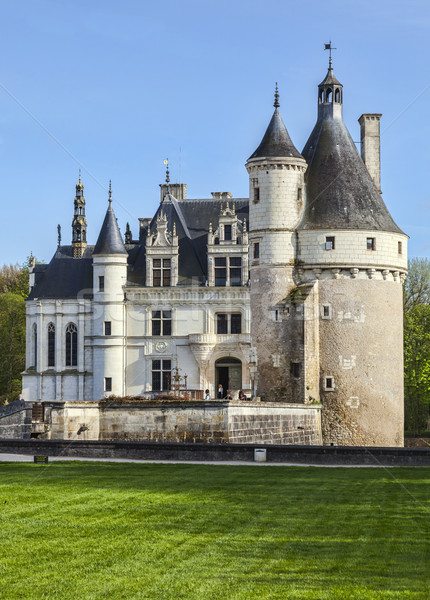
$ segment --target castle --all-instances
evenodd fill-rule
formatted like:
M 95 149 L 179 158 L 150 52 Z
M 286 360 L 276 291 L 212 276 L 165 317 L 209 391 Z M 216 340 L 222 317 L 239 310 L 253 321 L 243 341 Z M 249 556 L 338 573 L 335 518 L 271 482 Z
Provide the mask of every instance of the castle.
M 211 199 L 190 200 L 186 196 L 187 185 L 167 182 L 161 185 L 161 202 L 153 218 L 141 218 L 136 239 L 128 226 L 122 239 L 109 193 L 108 209 L 95 246 L 87 245 L 84 188 L 80 178 L 75 191 L 72 245 L 59 245 L 49 264 L 31 266 L 27 318 L 26 370 L 23 375 L 23 394 L 27 401 L 88 401 L 110 396 L 156 395 L 170 388 L 175 374 L 187 375 L 185 386 L 196 399 L 208 388 L 215 399 L 219 383 L 236 398 L 239 390 L 266 403 L 285 403 L 289 405 L 322 405 L 322 433 L 325 444 L 398 446 L 403 444 L 403 386 L 402 285 L 407 269 L 407 237 L 395 224 L 382 199 L 380 187 L 380 114 L 363 114 L 359 120 L 361 128 L 361 158 L 342 119 L 343 86 L 334 75 L 330 57 L 328 73 L 318 87 L 318 120 L 301 154 L 293 144 L 279 112 L 279 96 L 276 89 L 273 115 L 259 146 L 245 163 L 249 176 L 249 198 L 232 198 L 229 192 L 214 192 Z

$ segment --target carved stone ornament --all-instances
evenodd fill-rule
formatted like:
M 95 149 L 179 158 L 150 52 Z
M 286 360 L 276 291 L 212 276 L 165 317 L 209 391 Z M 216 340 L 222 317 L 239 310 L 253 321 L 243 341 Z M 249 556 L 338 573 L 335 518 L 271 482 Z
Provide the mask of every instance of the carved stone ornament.
M 155 348 L 157 352 L 161 353 L 165 353 L 167 349 L 167 343 L 163 341 L 160 341 L 156 343 Z

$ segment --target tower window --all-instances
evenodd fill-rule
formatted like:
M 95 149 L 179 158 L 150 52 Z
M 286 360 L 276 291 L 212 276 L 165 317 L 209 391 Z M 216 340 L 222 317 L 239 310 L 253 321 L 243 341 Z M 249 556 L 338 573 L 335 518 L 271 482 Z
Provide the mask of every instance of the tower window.
M 104 276 L 99 276 L 98 278 L 99 288 L 98 292 L 104 292 Z
M 398 254 L 402 254 L 402 243 L 400 240 L 398 243 Z
M 376 250 L 376 239 L 372 237 L 368 237 L 366 242 L 366 246 L 367 250 L 372 250 L 372 251 Z
M 324 378 L 324 390 L 327 391 L 333 391 L 335 387 L 334 382 L 334 377 L 330 376 L 328 376 Z
M 331 305 L 329 304 L 323 304 L 321 308 L 321 315 L 322 319 L 331 319 L 332 313 Z
M 77 326 L 73 323 L 69 323 L 66 329 L 66 366 L 77 366 Z
M 291 375 L 295 378 L 299 378 L 300 376 L 300 363 L 298 362 L 291 362 L 290 369 Z
M 152 391 L 165 391 L 169 390 L 170 386 L 171 374 L 171 360 L 152 360 Z
M 169 287 L 171 279 L 171 259 L 153 259 L 153 287 Z
M 48 367 L 52 367 L 55 366 L 55 327 L 53 323 L 49 323 L 48 328 Z
M 260 189 L 259 187 L 255 187 L 253 191 L 254 193 L 253 201 L 255 204 L 259 202 L 260 200 Z
M 340 103 L 340 91 L 338 87 L 335 91 L 335 101 L 336 103 Z
M 224 225 L 224 240 L 228 241 L 232 240 L 232 225 Z
M 111 392 L 112 390 L 112 378 L 110 377 L 105 377 L 105 384 L 104 388 L 106 392 Z
M 260 251 L 259 242 L 255 242 L 253 248 L 253 258 L 255 259 L 259 259 L 260 253 Z
M 335 248 L 335 237 L 331 236 L 327 236 L 329 237 L 326 237 L 325 248 L 327 250 L 334 250 Z
M 152 311 L 152 336 L 170 336 L 172 331 L 171 322 L 171 311 L 160 310 L 158 311 Z
M 303 199 L 303 191 L 302 187 L 299 187 L 297 191 L 297 199 L 299 203 L 301 203 Z
M 104 324 L 104 332 L 105 336 L 110 336 L 111 334 L 111 321 L 105 321 Z

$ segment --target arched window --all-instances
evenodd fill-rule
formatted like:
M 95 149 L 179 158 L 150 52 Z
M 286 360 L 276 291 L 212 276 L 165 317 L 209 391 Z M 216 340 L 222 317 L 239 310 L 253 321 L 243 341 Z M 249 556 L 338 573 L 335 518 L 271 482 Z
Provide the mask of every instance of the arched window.
M 340 91 L 338 87 L 335 91 L 335 101 L 336 103 L 340 103 L 341 99 L 340 101 Z
M 31 366 L 37 367 L 37 325 L 38 324 L 34 323 L 32 329 L 32 355 Z
M 320 105 L 323 101 L 323 91 L 321 88 L 319 91 L 319 96 L 318 98 Z
M 69 323 L 66 328 L 66 366 L 77 366 L 77 326 L 73 323 Z
M 48 367 L 51 367 L 55 366 L 55 327 L 54 325 L 51 321 L 48 325 Z
M 327 103 L 331 103 L 332 101 L 332 92 L 331 88 L 327 88 L 325 94 L 325 102 Z

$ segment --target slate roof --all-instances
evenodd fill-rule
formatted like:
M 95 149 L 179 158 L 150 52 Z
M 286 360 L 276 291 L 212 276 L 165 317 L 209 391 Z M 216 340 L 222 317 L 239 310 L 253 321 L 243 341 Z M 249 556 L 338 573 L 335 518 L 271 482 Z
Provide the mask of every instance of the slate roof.
M 265 157 L 290 157 L 303 158 L 293 144 L 277 107 L 275 109 L 272 118 L 260 144 L 254 153 L 250 156 L 248 160 Z
M 94 248 L 93 255 L 120 254 L 126 254 L 127 252 L 124 245 L 112 205 L 112 201 L 109 201 L 109 205 L 106 214 L 98 239 Z
M 91 298 L 93 290 L 93 280 L 92 257 L 94 246 L 87 247 L 82 258 L 73 259 L 73 246 L 59 246 L 53 257 L 48 265 L 42 265 L 46 268 L 36 276 L 35 284 L 29 296 L 28 300 L 33 300 L 38 298 L 53 299 L 75 299 L 79 296 L 83 298 Z
M 106 253 L 111 247 L 128 253 L 128 284 L 144 286 L 146 279 L 146 243 L 136 243 L 124 246 L 122 238 L 118 239 L 119 230 L 114 213 L 108 209 L 96 246 L 88 246 L 81 258 L 73 258 L 73 246 L 59 246 L 48 265 L 36 265 L 37 271 L 35 284 L 28 300 L 39 298 L 52 299 L 69 299 L 79 297 L 91 298 L 93 290 L 93 278 L 92 259 L 98 248 L 99 253 Z M 151 223 L 150 234 L 155 232 L 157 215 L 162 210 L 167 217 L 168 229 L 172 231 L 174 222 L 179 240 L 179 285 L 187 285 L 191 284 L 204 285 L 207 278 L 207 237 L 210 221 L 214 230 L 218 227 L 221 205 L 225 208 L 225 201 L 217 199 L 177 201 L 173 196 L 168 195 L 158 209 Z M 234 199 L 229 199 L 230 206 L 235 206 L 236 213 L 242 223 L 244 218 L 248 219 L 248 199 Z M 114 229 L 115 237 L 111 236 L 112 230 L 112 217 L 114 221 Z
M 302 153 L 308 164 L 305 179 L 307 186 L 305 211 L 298 229 L 342 229 L 377 230 L 398 233 L 403 233 L 392 218 L 382 199 L 342 119 L 326 115 L 318 120 L 304 148 Z

